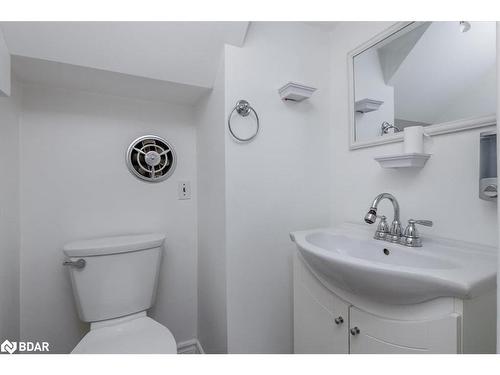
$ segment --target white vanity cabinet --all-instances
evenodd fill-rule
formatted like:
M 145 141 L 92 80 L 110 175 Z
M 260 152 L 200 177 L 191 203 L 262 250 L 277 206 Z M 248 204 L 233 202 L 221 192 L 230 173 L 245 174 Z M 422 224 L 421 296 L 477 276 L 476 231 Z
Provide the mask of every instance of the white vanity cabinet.
M 352 330 L 349 347 L 349 352 L 353 354 L 404 354 L 433 353 L 452 354 L 460 352 L 460 315 L 455 313 L 439 318 L 427 320 L 407 321 L 383 318 L 363 311 L 351 306 L 350 311 L 350 326 Z
M 321 285 L 310 283 L 308 286 L 300 282 L 294 283 L 294 316 L 294 349 L 295 353 L 311 354 L 319 354 L 334 353 L 347 354 L 349 342 L 348 332 L 349 324 L 349 305 L 337 297 Z
M 381 354 L 442 353 L 495 353 L 496 325 L 495 292 L 472 300 L 462 300 L 454 298 L 440 298 L 427 302 L 414 305 L 393 306 L 373 303 L 334 288 L 323 280 L 308 267 L 299 254 L 295 254 L 294 262 L 294 353 L 362 354 L 375 353 Z

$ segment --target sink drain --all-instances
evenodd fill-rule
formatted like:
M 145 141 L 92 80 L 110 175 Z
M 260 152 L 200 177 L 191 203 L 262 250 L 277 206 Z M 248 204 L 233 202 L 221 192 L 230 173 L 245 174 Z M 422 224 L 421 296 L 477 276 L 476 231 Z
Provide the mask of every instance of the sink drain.
M 385 249 L 384 247 L 383 252 L 385 255 L 389 255 L 390 253 L 390 252 L 386 247 Z

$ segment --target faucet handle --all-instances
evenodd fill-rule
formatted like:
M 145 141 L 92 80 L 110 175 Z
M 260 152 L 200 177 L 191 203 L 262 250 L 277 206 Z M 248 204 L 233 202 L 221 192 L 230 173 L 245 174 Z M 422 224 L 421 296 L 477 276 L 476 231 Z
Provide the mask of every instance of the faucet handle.
M 377 218 L 380 218 L 380 221 L 377 227 L 377 229 L 375 233 L 375 239 L 384 240 L 389 233 L 390 231 L 389 226 L 386 219 L 386 216 L 382 215 L 382 216 L 377 215 Z
M 416 228 L 416 224 L 432 227 L 434 223 L 430 220 L 422 220 L 408 219 L 408 224 L 404 232 L 404 237 L 409 237 L 416 238 L 420 237 L 420 236 Z
M 416 228 L 416 224 L 422 225 L 430 227 L 433 226 L 433 222 L 430 220 L 418 220 L 410 219 L 402 237 L 401 243 L 407 246 L 416 247 L 421 247 L 422 243 L 420 235 Z
M 410 224 L 417 224 L 429 227 L 432 227 L 433 225 L 433 221 L 429 220 L 419 220 L 411 219 L 407 222 Z
M 388 233 L 389 231 L 389 226 L 386 219 L 386 216 L 382 215 L 381 216 L 377 215 L 377 218 L 380 218 L 379 225 L 378 223 L 377 231 Z

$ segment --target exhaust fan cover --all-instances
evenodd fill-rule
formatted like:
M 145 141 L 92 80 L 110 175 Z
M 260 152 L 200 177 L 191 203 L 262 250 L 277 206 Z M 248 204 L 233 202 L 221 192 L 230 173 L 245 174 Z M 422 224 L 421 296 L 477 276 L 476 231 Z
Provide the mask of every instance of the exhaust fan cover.
M 134 140 L 130 145 L 127 152 L 127 158 L 126 160 L 128 168 L 133 175 L 145 181 L 152 182 L 160 182 L 171 176 L 175 169 L 176 165 L 176 156 L 175 151 L 171 145 L 164 139 L 158 136 L 152 135 L 145 135 Z

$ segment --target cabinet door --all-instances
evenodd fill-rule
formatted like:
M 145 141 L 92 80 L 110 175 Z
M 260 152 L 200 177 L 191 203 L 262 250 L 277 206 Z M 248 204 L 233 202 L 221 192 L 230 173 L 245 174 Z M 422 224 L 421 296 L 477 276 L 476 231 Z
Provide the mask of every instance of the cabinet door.
M 306 354 L 348 354 L 348 307 L 342 303 L 340 308 L 336 309 L 336 313 L 331 312 L 322 304 L 314 298 L 310 292 L 303 284 L 295 285 L 294 294 L 294 352 Z M 334 322 L 337 319 L 338 324 Z
M 350 353 L 357 354 L 409 354 L 458 353 L 460 349 L 460 330 L 461 322 L 459 314 L 452 314 L 436 319 L 431 320 L 407 321 L 387 319 L 367 313 L 351 306 L 350 313 Z
M 348 353 L 348 324 L 349 305 L 337 297 L 324 287 L 299 259 L 295 258 L 294 263 L 294 353 L 313 353 L 344 354 Z

